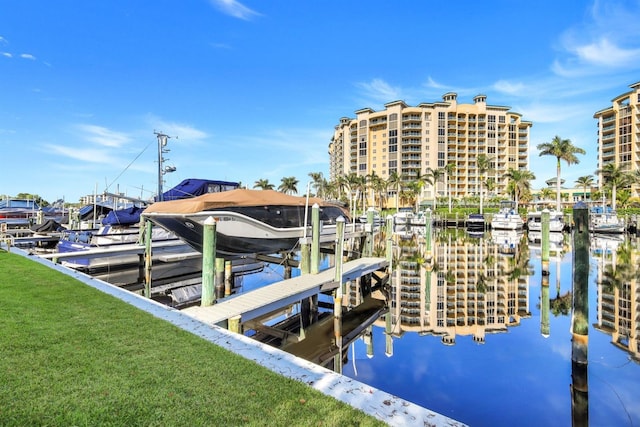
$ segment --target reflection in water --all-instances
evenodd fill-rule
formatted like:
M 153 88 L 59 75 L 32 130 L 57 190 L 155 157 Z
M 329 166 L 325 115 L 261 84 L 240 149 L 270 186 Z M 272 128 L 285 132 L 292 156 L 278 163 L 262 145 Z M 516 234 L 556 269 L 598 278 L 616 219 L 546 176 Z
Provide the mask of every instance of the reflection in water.
M 458 229 L 435 229 L 431 237 L 429 249 L 423 226 L 415 231 L 405 230 L 394 239 L 394 266 L 388 315 L 382 316 L 362 342 L 366 347 L 354 350 L 353 358 L 357 360 L 360 350 L 366 358 L 358 360 L 358 367 L 344 373 L 470 424 L 492 424 L 549 425 L 594 422 L 633 425 L 640 423 L 640 414 L 634 409 L 637 398 L 635 388 L 640 380 L 640 278 L 638 238 L 629 236 L 622 240 L 591 234 L 587 251 L 588 287 L 582 289 L 579 296 L 584 317 L 580 330 L 574 331 L 572 319 L 577 315 L 572 284 L 575 244 L 571 233 L 552 233 L 549 274 L 541 274 L 541 236 L 502 231 L 473 235 Z M 509 332 L 492 340 L 490 344 L 470 348 L 468 343 L 484 344 L 490 333 Z M 585 343 L 582 359 L 572 344 Z M 390 372 L 401 375 L 401 384 L 391 381 Z M 604 333 L 591 334 L 586 352 L 588 327 Z M 441 350 L 435 349 L 429 336 L 438 338 Z M 502 394 L 501 385 L 512 380 L 514 384 Z M 385 342 L 378 346 L 371 342 L 376 335 Z M 516 410 L 526 399 L 530 410 Z M 383 344 L 386 357 L 381 360 L 375 356 L 382 353 Z M 405 365 L 414 367 L 407 372 L 400 372 Z M 526 320 L 540 315 L 534 323 Z M 495 399 L 481 400 L 490 394 Z M 628 362 L 619 361 L 628 354 Z M 616 346 L 604 345 L 608 340 Z
M 591 249 L 592 256 L 598 258 L 596 283 L 598 287 L 597 297 L 598 311 L 596 329 L 610 335 L 612 343 L 617 347 L 627 352 L 636 361 L 640 361 L 640 267 L 640 254 L 637 247 L 629 240 L 620 239 L 619 236 L 600 236 L 592 240 Z
M 411 240 L 401 239 L 397 243 L 396 269 L 391 291 L 390 314 L 385 320 L 390 322 L 390 333 L 398 336 L 407 331 L 440 336 L 444 345 L 455 345 L 457 335 L 471 336 L 475 342 L 484 343 L 486 334 L 504 332 L 510 327 L 518 325 L 522 318 L 530 317 L 529 284 L 530 269 L 527 242 L 521 233 L 506 231 L 493 231 L 489 240 L 470 236 L 462 230 L 452 229 L 439 232 L 435 237 L 431 256 L 428 255 L 427 239 L 417 233 Z

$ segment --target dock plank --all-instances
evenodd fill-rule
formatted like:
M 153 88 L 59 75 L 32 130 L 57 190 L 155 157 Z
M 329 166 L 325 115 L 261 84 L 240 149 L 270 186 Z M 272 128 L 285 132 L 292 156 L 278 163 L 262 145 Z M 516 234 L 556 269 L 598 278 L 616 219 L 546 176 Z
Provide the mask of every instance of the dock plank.
M 214 325 L 235 317 L 240 316 L 241 322 L 245 322 L 278 310 L 303 299 L 318 294 L 323 287 L 335 285 L 335 268 L 332 267 L 317 274 L 307 274 L 278 282 L 229 298 L 207 307 L 197 306 L 191 307 L 181 310 L 186 314 L 207 324 Z M 360 277 L 386 267 L 388 263 L 386 258 L 366 257 L 344 263 L 342 277 L 343 283 Z

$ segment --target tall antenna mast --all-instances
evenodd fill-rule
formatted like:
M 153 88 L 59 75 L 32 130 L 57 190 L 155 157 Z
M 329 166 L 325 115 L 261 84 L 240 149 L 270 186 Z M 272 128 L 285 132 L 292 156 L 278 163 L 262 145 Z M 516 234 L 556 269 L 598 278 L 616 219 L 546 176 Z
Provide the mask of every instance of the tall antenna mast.
M 157 197 L 158 201 L 163 201 L 163 176 L 167 173 L 175 172 L 176 168 L 173 166 L 164 166 L 164 162 L 166 159 L 162 156 L 170 151 L 170 149 L 166 147 L 168 142 L 169 136 L 160 132 L 154 131 L 154 133 L 157 137 L 158 143 L 158 193 Z

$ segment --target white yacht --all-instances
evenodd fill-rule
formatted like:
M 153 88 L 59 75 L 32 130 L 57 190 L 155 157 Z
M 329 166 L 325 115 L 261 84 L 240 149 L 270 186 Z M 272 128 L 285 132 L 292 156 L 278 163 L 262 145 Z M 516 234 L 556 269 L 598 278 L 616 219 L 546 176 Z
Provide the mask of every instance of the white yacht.
M 511 201 L 501 201 L 499 212 L 492 215 L 491 222 L 491 228 L 498 230 L 522 230 L 524 226 L 524 222 L 522 218 L 515 209 L 515 203 Z
M 554 210 L 549 210 L 549 232 L 560 232 L 564 230 L 565 226 L 564 217 L 564 213 Z M 542 231 L 542 211 L 534 211 L 527 214 L 527 230 L 532 231 Z

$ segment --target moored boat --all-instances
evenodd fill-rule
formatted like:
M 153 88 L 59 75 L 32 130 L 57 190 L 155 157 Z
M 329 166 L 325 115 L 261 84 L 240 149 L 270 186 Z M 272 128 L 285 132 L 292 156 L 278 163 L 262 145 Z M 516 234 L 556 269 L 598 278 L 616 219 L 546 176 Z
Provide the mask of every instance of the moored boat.
M 555 210 L 549 210 L 549 232 L 562 232 L 565 228 L 565 224 L 564 217 L 563 213 Z M 534 231 L 542 231 L 542 211 L 534 211 L 527 214 L 527 223 L 526 221 L 527 230 Z
M 515 203 L 511 201 L 502 201 L 498 212 L 493 215 L 491 219 L 491 228 L 498 230 L 522 230 L 524 226 L 524 222 L 522 218 L 515 209 Z
M 479 213 L 470 213 L 467 217 L 465 224 L 467 230 L 472 231 L 484 231 L 486 227 L 484 215 Z
M 594 233 L 613 234 L 621 234 L 625 232 L 625 225 L 624 220 L 618 217 L 615 211 L 607 208 L 604 209 L 600 207 L 593 207 L 589 216 L 589 231 Z
M 37 215 L 41 208 L 37 202 L 33 199 L 11 198 L 0 199 L 0 223 L 6 223 L 9 227 L 22 226 L 29 226 L 31 222 L 35 221 Z
M 130 206 L 120 209 L 110 209 L 107 203 L 102 203 L 100 213 L 104 216 L 98 229 L 69 230 L 64 232 L 57 246 L 58 253 L 82 252 L 94 249 L 115 249 L 142 242 L 140 223 L 141 215 L 145 208 L 141 206 Z M 185 179 L 178 185 L 163 193 L 163 197 L 168 200 L 181 200 L 199 195 L 225 191 L 239 187 L 238 183 L 233 182 L 199 179 Z M 124 268 L 139 264 L 139 256 L 134 254 L 87 258 L 79 257 L 70 258 L 62 263 L 73 268 L 95 271 L 102 268 Z M 155 257 L 188 252 L 193 250 L 171 232 L 159 227 L 153 227 L 151 238 Z M 95 215 L 94 211 L 88 211 L 85 215 Z
M 311 206 L 317 203 L 320 209 L 321 235 L 334 235 L 337 218 L 342 216 L 348 224 L 349 220 L 347 211 L 339 205 L 316 198 L 308 198 L 289 195 L 272 190 L 258 190 L 238 189 L 219 193 L 207 194 L 190 199 L 155 203 L 144 210 L 143 217 L 160 226 L 174 233 L 198 251 L 202 253 L 203 226 L 206 219 L 212 216 L 216 221 L 216 247 L 219 252 L 235 254 L 244 253 L 274 253 L 291 250 L 298 244 L 300 238 L 311 235 Z

